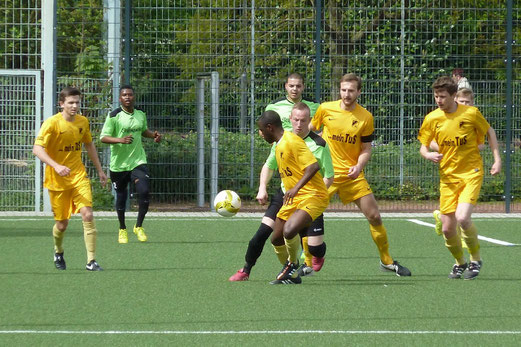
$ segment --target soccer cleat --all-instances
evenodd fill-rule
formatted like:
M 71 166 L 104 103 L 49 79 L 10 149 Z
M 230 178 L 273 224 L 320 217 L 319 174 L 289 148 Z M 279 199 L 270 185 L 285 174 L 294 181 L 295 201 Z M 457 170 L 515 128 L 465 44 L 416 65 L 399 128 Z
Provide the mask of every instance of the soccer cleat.
M 313 275 L 314 272 L 312 267 L 307 266 L 304 262 L 298 269 L 298 272 L 299 276 L 309 276 Z
M 66 264 L 63 255 L 65 253 L 61 252 L 63 253 L 55 253 L 54 258 L 54 262 L 56 269 L 61 270 L 66 270 Z
M 325 258 L 323 257 L 317 257 L 313 256 L 312 259 L 312 264 L 313 270 L 317 272 L 320 271 L 325 261 Z
M 396 261 L 395 261 L 391 264 L 386 265 L 380 262 L 380 267 L 382 271 L 386 271 L 395 272 L 397 276 L 411 276 L 411 273 L 409 269 L 401 265 Z
M 301 278 L 302 277 L 298 276 L 294 278 L 291 277 L 286 279 L 282 279 L 280 280 L 278 279 L 270 282 L 270 284 L 276 285 L 277 284 L 301 284 L 302 282 Z
M 467 263 L 461 265 L 455 264 L 454 264 L 451 272 L 449 273 L 448 278 L 451 279 L 460 279 L 462 275 L 467 268 Z M 479 274 L 479 269 L 478 272 Z
M 118 241 L 120 244 L 124 244 L 128 243 L 128 237 L 127 230 L 125 229 L 119 229 L 118 240 Z
M 291 263 L 287 261 L 280 273 L 277 276 L 277 280 L 279 280 L 292 277 L 297 277 L 298 275 L 298 263 Z
M 298 270 L 298 263 L 292 263 L 286 262 L 286 263 L 282 270 L 278 275 L 276 280 L 270 282 L 270 284 L 300 284 L 302 281 L 299 275 Z
M 91 271 L 103 271 L 103 268 L 100 267 L 98 263 L 94 260 L 91 260 L 86 266 L 86 270 Z
M 141 242 L 145 242 L 147 241 L 147 237 L 144 231 L 144 228 L 142 227 L 138 227 L 134 226 L 133 232 L 137 235 L 138 240 Z
M 435 231 L 439 237 L 440 236 L 442 235 L 442 229 L 441 214 L 439 210 L 435 210 L 434 212 L 433 210 L 433 216 L 435 220 Z
M 229 278 L 229 281 L 247 281 L 249 278 L 249 274 L 245 272 L 243 268 L 242 268 L 239 270 L 233 275 Z
M 482 262 L 481 260 L 479 261 L 471 261 L 469 265 L 463 273 L 463 278 L 466 280 L 471 280 L 478 276 L 481 268 L 482 266 Z

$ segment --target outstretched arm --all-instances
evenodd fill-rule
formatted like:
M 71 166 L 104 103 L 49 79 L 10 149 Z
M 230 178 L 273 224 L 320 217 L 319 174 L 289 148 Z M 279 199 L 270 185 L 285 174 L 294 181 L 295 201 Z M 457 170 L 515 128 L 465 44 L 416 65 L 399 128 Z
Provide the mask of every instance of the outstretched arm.
M 266 164 L 264 164 L 261 170 L 260 176 L 258 193 L 256 198 L 259 203 L 259 204 L 264 205 L 267 203 L 268 197 L 267 188 L 268 184 L 272 178 L 274 173 L 274 170 L 270 169 Z

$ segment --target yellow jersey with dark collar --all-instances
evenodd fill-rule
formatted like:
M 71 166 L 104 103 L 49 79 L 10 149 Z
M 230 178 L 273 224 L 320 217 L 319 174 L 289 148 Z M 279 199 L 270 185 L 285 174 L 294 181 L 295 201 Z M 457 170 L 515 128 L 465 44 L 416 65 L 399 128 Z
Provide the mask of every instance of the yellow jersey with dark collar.
M 275 153 L 277 164 L 281 179 L 286 191 L 292 189 L 303 176 L 305 168 L 312 164 L 318 162 L 302 138 L 289 131 L 285 131 L 283 135 L 276 145 Z M 321 174 L 318 171 L 298 192 L 299 196 L 304 194 L 328 196 L 327 190 Z
M 419 132 L 418 138 L 421 143 L 428 147 L 433 139 L 439 146 L 439 151 L 443 156 L 439 164 L 440 179 L 445 182 L 458 181 L 462 179 L 483 175 L 483 162 L 478 147 L 479 138 L 482 138 L 487 132 L 490 126 L 479 110 L 476 107 L 458 104 L 456 112 L 451 113 L 447 113 L 439 108 L 429 113 L 425 118 Z
M 45 173 L 44 187 L 50 190 L 57 191 L 69 190 L 82 184 L 87 178 L 86 170 L 81 159 L 82 147 L 82 143 L 92 143 L 92 138 L 87 118 L 79 114 L 75 115 L 73 121 L 66 121 L 60 112 L 44 121 L 36 139 L 35 144 L 44 148 L 49 156 L 59 164 L 67 167 L 71 170 L 69 176 L 61 176 L 50 166 L 46 164 Z
M 342 100 L 322 103 L 317 110 L 312 120 L 313 126 L 317 129 L 323 128 L 323 132 L 322 136 L 329 145 L 335 173 L 335 178 L 346 177 L 350 167 L 356 165 L 362 149 L 362 144 L 368 142 L 372 142 L 374 130 L 373 117 L 371 113 L 357 103 L 352 111 L 343 110 L 341 107 Z M 361 172 L 359 177 L 364 177 L 363 172 Z

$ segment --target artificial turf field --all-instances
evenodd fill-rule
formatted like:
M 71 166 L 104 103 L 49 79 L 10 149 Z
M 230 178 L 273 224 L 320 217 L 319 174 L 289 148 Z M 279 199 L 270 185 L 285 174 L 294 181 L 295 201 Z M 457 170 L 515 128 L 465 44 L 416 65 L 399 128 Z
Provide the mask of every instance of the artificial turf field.
M 369 233 L 366 220 L 358 217 L 340 218 L 326 216 L 327 261 L 320 273 L 304 278 L 301 285 L 268 285 L 281 268 L 268 242 L 248 282 L 228 282 L 228 277 L 242 267 L 248 241 L 258 227 L 260 217 L 146 217 L 145 226 L 150 241 L 141 244 L 129 233 L 129 244 L 117 244 L 117 219 L 113 217 L 97 217 L 98 237 L 98 261 L 105 271 L 94 273 L 84 270 L 86 259 L 80 218 L 75 217 L 71 220 L 64 243 L 67 271 L 54 269 L 51 230 L 53 222 L 49 217 L 0 217 L 1 262 L 0 279 L 0 345 L 106 346 L 209 345 L 235 346 L 256 345 L 331 345 L 335 346 L 354 345 L 477 345 L 512 346 L 521 344 L 521 287 L 519 218 L 473 218 L 481 235 L 515 244 L 510 246 L 480 241 L 484 265 L 478 279 L 471 281 L 446 279 L 453 262 L 440 237 L 429 226 L 410 222 L 411 217 L 383 217 L 389 234 L 391 255 L 412 270 L 413 277 L 403 278 L 379 270 L 378 255 Z M 432 217 L 421 217 L 414 220 L 433 223 Z M 128 217 L 129 228 L 135 218 Z

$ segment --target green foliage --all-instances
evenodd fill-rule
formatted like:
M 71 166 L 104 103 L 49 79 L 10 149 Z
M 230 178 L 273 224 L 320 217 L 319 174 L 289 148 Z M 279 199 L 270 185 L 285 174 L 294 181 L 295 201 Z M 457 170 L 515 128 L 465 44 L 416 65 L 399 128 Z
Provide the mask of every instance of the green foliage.
M 92 179 L 91 182 L 92 191 L 93 199 L 93 209 L 98 210 L 105 211 L 114 209 L 114 198 L 111 192 L 111 186 L 109 181 L 106 187 L 102 187 L 98 179 Z

